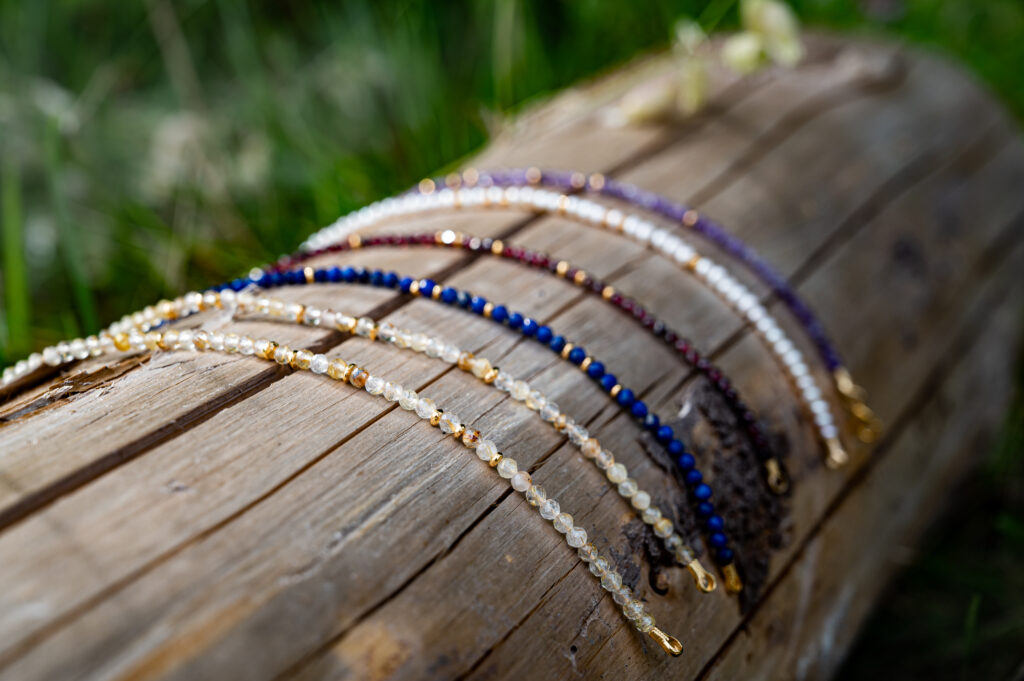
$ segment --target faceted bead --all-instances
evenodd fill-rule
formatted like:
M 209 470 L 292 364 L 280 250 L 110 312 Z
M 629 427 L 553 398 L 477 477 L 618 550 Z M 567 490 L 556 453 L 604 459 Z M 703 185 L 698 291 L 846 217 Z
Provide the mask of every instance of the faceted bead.
M 601 451 L 599 442 L 593 438 L 587 438 L 580 447 L 581 451 L 586 458 L 593 458 Z
M 626 480 L 628 476 L 627 468 L 622 463 L 616 463 L 607 469 L 606 473 L 608 480 L 614 484 L 620 483 Z
M 49 366 L 58 366 L 61 362 L 61 357 L 54 347 L 50 346 L 45 348 L 42 353 L 44 362 Z M 123 348 L 119 347 L 118 346 L 119 351 Z M 127 347 L 122 349 L 127 351 Z
M 644 613 L 636 622 L 636 628 L 642 633 L 649 633 L 655 626 L 655 619 L 648 613 Z
M 517 462 L 513 459 L 504 456 L 497 465 L 496 469 L 498 473 L 502 478 L 509 479 L 513 477 L 518 471 Z
M 526 500 L 533 506 L 537 506 L 544 503 L 547 498 L 546 490 L 542 487 L 538 485 L 531 485 L 526 492 Z
M 372 376 L 365 381 L 365 390 L 372 395 L 378 395 L 382 394 L 385 388 L 385 380 L 376 376 Z
M 578 557 L 583 561 L 587 563 L 593 562 L 595 560 L 599 557 L 598 551 L 593 543 L 584 543 L 579 549 L 577 553 Z
M 536 390 L 532 390 L 527 396 L 525 400 L 526 406 L 532 410 L 537 411 L 546 405 L 547 400 L 542 393 Z
M 435 358 L 440 356 L 443 346 L 443 341 L 433 337 L 428 343 L 425 352 L 428 357 Z
M 483 461 L 489 463 L 498 453 L 497 447 L 491 440 L 485 439 L 478 444 L 475 451 L 478 457 Z
M 626 617 L 631 620 L 637 620 L 644 615 L 644 610 L 642 604 L 636 600 L 631 600 L 622 607 L 623 612 Z
M 561 513 L 553 520 L 553 524 L 556 530 L 564 534 L 574 527 L 572 515 L 565 513 Z
M 628 478 L 617 485 L 619 494 L 625 498 L 630 498 L 638 492 L 638 484 L 634 479 Z
M 680 564 L 687 565 L 697 558 L 690 548 L 680 539 L 680 544 L 674 551 L 677 560 Z
M 622 577 L 617 571 L 609 570 L 601 577 L 601 584 L 604 589 L 608 591 L 613 592 L 622 587 Z
M 509 394 L 517 401 L 522 401 L 526 399 L 530 391 L 529 385 L 526 382 L 518 380 L 513 383 Z
M 271 346 L 270 340 L 260 338 L 254 341 L 253 346 L 254 350 L 254 354 L 260 357 L 266 357 L 267 352 Z M 208 333 L 202 330 L 198 330 L 194 335 L 193 341 L 197 349 L 201 349 L 208 344 Z
M 490 372 L 492 368 L 490 361 L 484 358 L 476 358 L 471 365 L 471 370 L 474 376 L 478 378 L 482 378 Z
M 278 363 L 282 365 L 290 364 L 294 354 L 292 350 L 286 346 L 278 346 L 274 352 L 274 360 Z M 213 342 L 211 338 L 211 346 Z
M 641 517 L 644 522 L 652 525 L 662 518 L 661 510 L 656 507 L 649 507 L 642 512 Z
M 425 352 L 430 340 L 429 337 L 421 333 L 417 333 L 412 336 L 410 340 L 410 347 L 417 352 Z
M 585 440 L 589 438 L 589 434 L 587 430 L 578 424 L 573 424 L 566 429 L 569 438 L 575 445 L 580 446 Z
M 456 363 L 461 352 L 459 348 L 451 344 L 445 344 L 441 351 L 440 357 L 446 362 L 450 364 Z
M 547 520 L 552 520 L 558 516 L 560 512 L 560 506 L 557 501 L 549 498 L 540 504 L 539 509 L 540 515 Z
M 398 401 L 400 406 L 407 411 L 412 411 L 416 409 L 419 401 L 416 391 L 409 389 L 405 389 L 400 393 Z
M 396 383 L 389 381 L 384 384 L 384 399 L 385 399 L 391 402 L 396 402 L 401 397 L 402 387 Z
M 560 409 L 556 403 L 549 401 L 540 409 L 540 415 L 546 422 L 552 422 L 560 415 Z
M 293 357 L 292 364 L 295 367 L 300 369 L 307 370 L 310 368 L 313 356 L 313 353 L 307 350 L 303 349 L 295 352 Z M 226 348 L 227 346 L 227 336 L 226 338 Z
M 636 510 L 643 511 L 649 507 L 650 503 L 650 495 L 644 491 L 638 491 L 631 499 L 631 504 Z
M 607 450 L 603 450 L 595 456 L 594 460 L 597 466 L 602 470 L 606 470 L 615 463 L 613 454 Z
M 587 534 L 585 530 L 577 526 L 572 528 L 571 530 L 566 533 L 566 540 L 569 545 L 574 548 L 580 548 L 587 542 Z
M 482 439 L 479 431 L 470 429 L 467 428 L 462 436 L 462 442 L 464 446 L 475 449 Z
M 419 417 L 425 419 L 431 419 L 437 410 L 436 405 L 432 399 L 426 398 L 420 398 L 417 403 L 416 408 L 416 412 Z
M 673 552 L 677 551 L 679 547 L 683 545 L 683 541 L 680 535 L 676 534 L 672 534 L 666 538 L 664 544 L 666 548 Z
M 254 340 L 250 337 L 246 336 L 241 336 L 239 343 L 239 352 L 244 355 L 252 356 L 255 352 Z M 186 340 L 184 330 L 181 337 L 183 345 L 187 347 L 191 343 L 195 342 L 191 339 Z M 326 371 L 326 363 L 324 366 L 324 371 Z M 324 373 L 323 371 L 318 373 Z
M 603 557 L 600 556 L 590 563 L 589 568 L 592 574 L 599 577 L 603 575 L 608 570 L 610 566 L 607 560 Z
M 668 518 L 662 517 L 653 524 L 653 530 L 656 536 L 663 539 L 672 535 L 674 529 L 673 524 Z
M 369 337 L 375 326 L 375 323 L 372 319 L 365 317 L 357 319 L 354 331 L 358 336 Z
M 500 370 L 494 382 L 494 386 L 500 390 L 507 392 L 511 391 L 513 385 L 515 380 L 511 375 L 503 371 Z
M 459 430 L 462 425 L 460 419 L 455 414 L 446 413 L 441 417 L 440 424 L 440 429 L 446 434 L 451 434 Z
M 378 328 L 378 338 L 386 342 L 393 342 L 399 330 L 392 322 L 382 322 Z
M 530 487 L 532 483 L 531 476 L 526 471 L 519 471 L 513 475 L 510 480 L 512 488 L 519 492 L 526 492 Z
M 362 368 L 356 367 L 349 376 L 349 383 L 357 388 L 363 388 L 365 385 L 369 377 L 369 373 Z
M 629 587 L 623 586 L 611 592 L 614 601 L 621 606 L 630 601 L 634 597 Z

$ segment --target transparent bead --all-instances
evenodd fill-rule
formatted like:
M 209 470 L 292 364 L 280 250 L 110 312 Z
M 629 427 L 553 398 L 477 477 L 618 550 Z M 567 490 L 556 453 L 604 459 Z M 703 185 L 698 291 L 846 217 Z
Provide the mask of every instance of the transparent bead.
M 599 555 L 595 560 L 590 563 L 589 568 L 593 575 L 600 577 L 608 570 L 610 566 L 606 558 Z
M 642 511 L 646 509 L 650 506 L 650 495 L 644 491 L 638 491 L 631 499 L 631 505 L 637 510 Z
M 614 602 L 621 606 L 633 599 L 632 591 L 626 586 L 621 586 L 621 587 L 611 592 Z
M 262 338 L 254 341 L 253 345 L 255 354 L 261 357 L 266 357 L 267 352 L 271 346 L 271 342 L 267 339 Z M 205 347 L 209 341 L 207 332 L 200 330 L 194 334 L 194 342 L 198 348 Z
M 417 333 L 410 338 L 410 347 L 417 352 L 424 352 L 429 342 L 429 338 L 425 334 Z
M 683 541 L 680 535 L 676 534 L 672 534 L 666 538 L 664 543 L 665 547 L 674 553 L 683 545 Z
M 255 353 L 255 344 L 253 338 L 246 336 L 242 336 L 239 342 L 238 349 L 241 354 L 250 356 Z M 326 371 L 326 364 L 325 369 Z
M 655 619 L 648 613 L 644 613 L 636 622 L 636 628 L 642 633 L 649 633 L 655 626 Z
M 224 334 L 219 332 L 210 333 L 210 344 L 211 348 L 217 351 L 224 351 Z M 151 337 L 148 333 L 145 342 L 148 347 L 149 341 L 147 340 Z M 290 363 L 287 360 L 284 364 Z M 280 346 L 287 348 L 287 346 Z
M 553 520 L 553 524 L 556 530 L 564 534 L 574 527 L 573 519 L 571 515 L 567 513 L 561 513 Z
M 585 530 L 577 526 L 573 528 L 566 533 L 566 540 L 569 546 L 575 548 L 581 548 L 587 541 L 587 534 Z
M 682 542 L 680 537 L 680 546 L 677 547 L 674 552 L 677 560 L 681 565 L 687 565 L 696 559 L 696 556 L 689 546 Z
M 349 332 L 353 330 L 357 321 L 355 318 L 348 315 L 338 314 L 336 317 L 336 322 L 335 327 L 344 332 Z
M 623 614 L 629 619 L 635 621 L 644 615 L 644 609 L 642 605 L 639 601 L 634 599 L 622 606 Z
M 425 350 L 425 354 L 429 357 L 436 358 L 440 356 L 443 345 L 443 341 L 433 337 L 428 343 Z
M 327 357 L 321 354 L 317 354 L 312 356 L 308 364 L 308 368 L 314 373 L 319 374 L 325 374 L 329 363 Z
M 604 589 L 608 591 L 613 592 L 622 587 L 622 577 L 616 570 L 609 570 L 601 577 L 601 584 Z
M 491 371 L 492 367 L 490 361 L 484 358 L 477 358 L 471 362 L 471 373 L 478 378 L 483 378 Z
M 524 401 L 529 394 L 530 390 L 529 386 L 525 381 L 517 380 L 511 385 L 510 394 L 516 401 Z
M 284 313 L 284 317 L 291 321 L 297 321 L 303 310 L 303 306 L 301 304 L 293 303 L 289 303 L 285 306 Z
M 589 438 L 580 445 L 580 449 L 584 456 L 588 458 L 594 458 L 601 450 L 599 442 L 593 438 Z
M 478 444 L 475 451 L 477 455 L 482 461 L 489 462 L 499 453 L 494 442 L 488 439 L 485 439 Z
M 86 359 L 90 354 L 83 339 L 79 338 L 72 341 L 70 345 L 70 351 L 75 359 Z
M 663 539 L 672 535 L 674 529 L 673 524 L 668 518 L 662 517 L 653 524 L 653 530 L 656 536 Z
M 628 478 L 620 483 L 617 488 L 620 495 L 626 498 L 630 498 L 636 494 L 638 490 L 638 484 L 634 479 Z
M 547 498 L 546 490 L 542 487 L 538 485 L 531 485 L 525 495 L 528 502 L 533 506 L 537 506 L 544 503 Z
M 540 391 L 534 390 L 530 392 L 525 401 L 526 406 L 534 411 L 538 411 L 546 405 L 547 401 L 544 395 Z
M 369 373 L 360 367 L 355 367 L 349 376 L 349 383 L 357 388 L 363 388 L 370 377 Z
M 347 371 L 347 364 L 339 358 L 335 358 L 328 363 L 327 375 L 331 378 L 337 380 L 342 380 Z
M 518 471 L 518 467 L 515 460 L 504 456 L 497 465 L 496 469 L 498 473 L 502 478 L 509 479 L 513 477 Z
M 644 510 L 641 515 L 642 520 L 646 523 L 652 525 L 662 518 L 661 510 L 656 507 L 651 506 Z
M 446 413 L 441 417 L 440 424 L 440 429 L 446 434 L 451 434 L 459 430 L 462 425 L 459 417 L 453 414 Z
M 552 520 L 558 516 L 560 512 L 560 506 L 556 500 L 548 498 L 539 507 L 539 512 L 542 517 L 547 520 Z
M 364 387 L 367 392 L 373 395 L 379 395 L 383 393 L 385 386 L 385 380 L 376 376 L 372 376 L 367 379 Z
M 392 402 L 399 401 L 402 396 L 404 391 L 401 385 L 393 382 L 389 381 L 385 383 L 383 394 L 387 400 Z
M 549 401 L 540 409 L 540 415 L 546 422 L 552 422 L 560 415 L 560 409 L 556 403 Z
M 579 547 L 577 554 L 580 559 L 586 563 L 590 563 L 597 559 L 599 556 L 598 552 L 594 544 L 588 542 Z
M 395 333 L 393 344 L 400 348 L 404 349 L 409 347 L 410 332 L 399 328 Z
M 402 408 L 408 411 L 412 411 L 416 409 L 419 400 L 418 395 L 415 390 L 407 389 L 402 391 L 399 397 L 399 403 Z
M 607 469 L 606 474 L 609 481 L 614 484 L 620 483 L 626 480 L 628 476 L 627 468 L 622 463 L 616 463 Z
M 369 337 L 375 327 L 375 323 L 371 318 L 363 317 L 358 319 L 354 330 L 357 335 L 364 337 Z
M 526 492 L 530 487 L 532 483 L 531 476 L 526 471 L 519 471 L 510 478 L 512 488 L 519 492 Z
M 318 326 L 321 324 L 322 316 L 322 311 L 318 308 L 310 306 L 307 306 L 303 318 L 303 323 L 312 326 Z
M 437 410 L 435 402 L 428 398 L 421 398 L 417 401 L 416 412 L 419 417 L 425 419 L 431 419 Z
M 596 465 L 602 470 L 606 470 L 615 463 L 613 454 L 607 450 L 603 450 L 597 454 L 594 459 Z
M 323 310 L 321 317 L 320 325 L 325 327 L 332 328 L 336 326 L 336 313 L 332 311 L 328 310 Z
M 467 428 L 462 436 L 462 441 L 463 445 L 469 448 L 475 449 L 482 439 L 478 430 L 472 430 Z
M 494 382 L 494 386 L 500 390 L 506 392 L 510 392 L 515 381 L 511 375 L 503 371 L 500 370 Z
M 576 445 L 579 446 L 590 437 L 587 430 L 578 424 L 575 423 L 566 429 L 570 440 Z
M 442 349 L 440 356 L 442 360 L 450 364 L 455 364 L 458 360 L 459 356 L 461 352 L 459 348 L 451 344 L 446 344 Z
M 310 368 L 313 355 L 313 353 L 307 350 L 302 349 L 295 352 L 293 356 L 293 365 L 298 368 L 305 370 Z M 228 347 L 227 336 L 225 338 L 225 347 Z
M 377 337 L 382 340 L 389 343 L 394 341 L 397 333 L 398 329 L 392 322 L 382 322 L 378 327 L 378 332 Z
M 61 362 L 61 358 L 55 347 L 50 346 L 45 348 L 42 353 L 44 363 L 50 366 L 58 366 Z
M 278 346 L 274 352 L 274 360 L 281 365 L 286 365 L 290 363 L 294 355 L 293 351 L 286 346 Z M 212 340 L 210 345 L 217 349 Z M 223 340 L 221 337 L 221 347 L 223 344 Z

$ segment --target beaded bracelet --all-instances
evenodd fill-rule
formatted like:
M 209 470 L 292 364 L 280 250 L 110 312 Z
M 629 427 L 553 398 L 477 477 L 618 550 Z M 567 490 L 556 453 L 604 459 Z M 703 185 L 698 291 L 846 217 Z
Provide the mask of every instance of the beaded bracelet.
M 437 210 L 459 209 L 465 207 L 518 207 L 572 217 L 584 223 L 623 233 L 661 253 L 693 275 L 749 323 L 774 356 L 796 389 L 796 395 L 812 419 L 817 433 L 827 450 L 826 463 L 834 469 L 848 462 L 848 456 L 841 443 L 831 409 L 799 351 L 757 297 L 720 265 L 700 254 L 686 241 L 640 218 L 579 197 L 526 187 L 508 187 L 490 186 L 463 190 L 447 188 L 431 194 L 409 194 L 379 202 L 358 211 L 313 235 L 301 247 L 307 251 L 321 248 L 344 238 L 359 239 L 357 231 L 390 218 Z
M 654 619 L 623 581 L 622 576 L 588 539 L 587 531 L 575 524 L 572 515 L 563 511 L 556 500 L 548 496 L 543 488 L 535 484 L 528 472 L 518 470 L 517 462 L 501 453 L 493 442 L 454 415 L 439 409 L 431 399 L 420 396 L 413 390 L 370 373 L 362 367 L 304 349 L 293 349 L 270 340 L 229 333 L 210 332 L 201 330 L 176 330 L 102 334 L 103 341 L 96 339 L 105 347 L 124 352 L 139 352 L 149 350 L 206 350 L 255 356 L 300 370 L 307 370 L 353 386 L 392 402 L 398 402 L 403 409 L 411 411 L 476 453 L 479 458 L 487 463 L 534 507 L 564 536 L 570 547 L 577 549 L 577 555 L 620 607 L 623 615 L 637 630 L 650 636 L 668 653 L 674 656 L 682 655 L 682 643 L 657 627 Z
M 688 493 L 705 528 L 705 534 L 712 549 L 712 556 L 720 567 L 728 593 L 736 593 L 742 589 L 742 581 L 733 561 L 735 555 L 720 527 L 708 523 L 714 514 L 714 506 L 710 499 L 713 493 L 682 441 L 676 438 L 672 427 L 663 423 L 631 389 L 619 383 L 615 375 L 607 372 L 603 362 L 588 355 L 584 349 L 531 318 L 468 292 L 442 286 L 430 279 L 418 280 L 382 270 L 338 266 L 316 269 L 310 267 L 263 275 L 256 280 L 244 278 L 211 289 L 223 291 L 245 289 L 252 285 L 269 288 L 285 285 L 304 285 L 318 282 L 355 283 L 387 288 L 461 307 L 536 340 L 576 366 L 601 386 L 623 410 L 653 434 L 656 440 L 663 445 L 683 473 Z
M 765 482 L 774 493 L 783 494 L 789 490 L 789 480 L 779 460 L 770 449 L 768 438 L 761 428 L 754 413 L 745 403 L 724 372 L 701 354 L 690 340 L 681 336 L 637 301 L 617 291 L 613 286 L 593 277 L 584 270 L 566 261 L 501 240 L 477 237 L 449 230 L 420 234 L 369 235 L 336 243 L 311 251 L 302 251 L 283 257 L 274 265 L 252 271 L 250 277 L 258 278 L 264 274 L 283 271 L 314 257 L 370 247 L 442 246 L 495 255 L 551 273 L 570 282 L 617 308 L 665 343 L 683 358 L 686 363 L 706 377 L 712 387 L 719 393 L 736 416 L 762 464 Z

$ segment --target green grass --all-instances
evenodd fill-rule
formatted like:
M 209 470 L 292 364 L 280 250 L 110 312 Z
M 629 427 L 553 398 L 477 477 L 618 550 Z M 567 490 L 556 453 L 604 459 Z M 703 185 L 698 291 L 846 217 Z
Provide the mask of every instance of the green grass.
M 506 119 L 537 98 L 668 43 L 672 22 L 684 14 L 725 29 L 736 25 L 735 0 L 632 0 L 628 2 L 509 0 L 429 3 L 406 0 L 295 3 L 194 0 L 127 2 L 104 0 L 0 0 L 0 318 L 0 366 L 61 338 L 89 332 L 150 301 L 232 277 L 296 247 L 303 237 L 347 211 L 406 187 L 482 147 Z M 1020 583 L 1024 516 L 1021 500 L 1024 409 L 1019 404 L 990 470 L 964 492 L 965 504 L 885 605 L 847 666 L 846 681 L 880 675 L 958 680 L 977 668 L 1001 675 L 1023 647 L 1024 585 Z M 1024 3 L 1019 0 L 795 0 L 793 4 L 808 24 L 895 36 L 946 52 L 971 67 L 1020 116 L 1024 116 Z

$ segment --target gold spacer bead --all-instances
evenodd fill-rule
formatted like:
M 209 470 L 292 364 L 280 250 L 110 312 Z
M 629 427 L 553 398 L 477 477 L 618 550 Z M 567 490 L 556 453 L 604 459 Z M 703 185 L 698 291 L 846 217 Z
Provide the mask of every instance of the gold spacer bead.
M 575 347 L 573 343 L 566 343 L 562 350 L 560 354 L 563 359 L 567 359 L 570 353 Z
M 580 364 L 580 370 L 586 371 L 588 367 L 592 364 L 593 360 L 591 357 L 587 356 Z
M 436 186 L 433 180 L 429 178 L 425 178 L 419 182 L 418 186 L 420 193 L 425 194 L 432 194 L 435 190 Z
M 568 417 L 564 413 L 560 413 L 553 422 L 553 426 L 555 429 L 560 431 L 565 429 L 567 425 L 568 421 Z
M 557 210 L 560 215 L 564 215 L 567 209 L 568 197 L 564 195 L 561 195 L 558 200 L 558 206 Z
M 487 302 L 483 309 L 483 316 L 486 318 L 491 318 L 494 307 L 495 307 L 493 303 Z
M 684 212 L 682 219 L 682 223 L 687 226 L 692 227 L 697 224 L 699 216 L 697 212 L 691 209 Z
M 266 349 L 260 356 L 265 359 L 273 359 L 276 350 L 279 344 L 274 341 L 270 341 Z
M 362 248 L 362 240 L 360 234 L 351 234 L 348 238 L 348 242 L 350 247 L 354 249 Z
M 340 379 L 343 382 L 349 382 L 350 379 L 355 370 L 359 367 L 353 363 L 349 363 L 346 367 L 345 371 Z
M 621 384 L 617 384 L 609 391 L 609 395 L 613 398 L 617 396 L 622 389 Z
M 539 184 L 542 178 L 542 173 L 540 169 L 536 167 L 531 167 L 527 169 L 525 176 L 528 183 L 534 185 Z
M 315 283 L 315 272 L 313 268 L 308 266 L 303 268 L 303 272 L 307 284 Z
M 459 428 L 452 433 L 453 437 L 459 441 L 465 433 L 467 429 L 464 424 L 460 424 Z
M 582 270 L 576 270 L 578 271 L 574 274 L 573 281 L 576 285 L 582 285 L 587 277 L 587 273 Z
M 417 295 L 419 291 L 419 282 L 414 280 L 410 286 L 410 294 L 413 295 Z
M 445 233 L 442 231 L 437 231 L 434 236 L 435 244 L 441 245 L 445 244 L 444 243 L 442 236 Z
M 501 255 L 504 249 L 504 243 L 500 240 L 493 240 L 491 250 L 493 255 Z
M 608 300 L 615 295 L 615 289 L 610 285 L 606 285 L 602 290 L 601 294 L 603 299 Z
M 569 269 L 570 265 L 567 261 L 562 260 L 557 263 L 556 268 L 556 274 L 561 277 L 565 277 L 565 276 Z
M 298 312 L 296 316 L 296 323 L 302 324 L 305 318 L 305 313 L 306 309 L 305 306 L 300 304 Z
M 128 351 L 131 347 L 128 334 L 122 333 L 118 333 L 113 338 L 115 348 L 120 351 Z
M 443 410 L 438 409 L 431 415 L 430 420 L 430 424 L 435 427 L 438 426 L 443 415 Z
M 474 358 L 474 354 L 464 350 L 459 356 L 457 363 L 459 369 L 465 371 L 471 371 L 472 367 L 471 363 Z
M 733 562 L 721 568 L 722 574 L 724 578 L 726 592 L 730 594 L 736 594 L 743 590 L 743 584 L 736 567 Z
M 702 259 L 700 255 L 695 255 L 686 263 L 685 267 L 691 271 L 695 271 L 698 263 Z
M 501 369 L 495 366 L 486 374 L 484 376 L 482 380 L 488 385 L 493 384 L 497 377 Z
M 489 466 L 493 468 L 497 466 L 500 461 L 505 457 L 499 452 L 488 462 Z
M 433 300 L 437 300 L 440 298 L 443 288 L 438 284 L 436 284 L 431 292 L 431 297 Z

